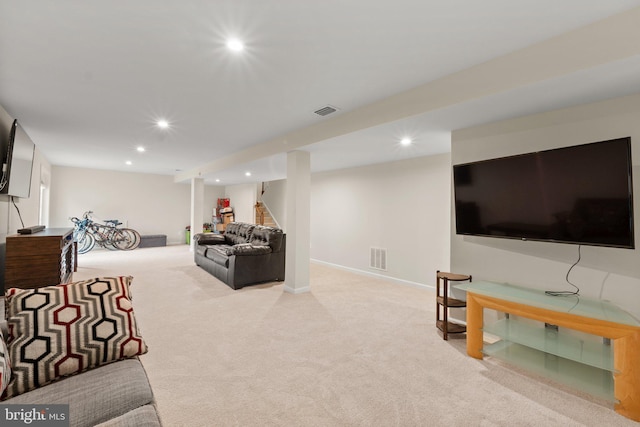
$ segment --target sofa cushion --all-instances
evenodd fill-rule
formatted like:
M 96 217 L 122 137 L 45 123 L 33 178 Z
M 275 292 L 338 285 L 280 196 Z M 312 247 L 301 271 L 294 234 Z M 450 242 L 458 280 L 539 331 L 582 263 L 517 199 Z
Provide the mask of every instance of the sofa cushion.
M 241 223 L 237 222 L 231 222 L 225 226 L 225 230 L 223 235 L 227 241 L 227 243 L 233 243 L 229 240 L 236 236 Z
M 7 387 L 11 379 L 11 369 L 9 361 L 9 355 L 4 336 L 0 329 L 0 394 L 2 394 Z
M 161 423 L 158 414 L 154 405 L 149 404 L 128 412 L 118 417 L 98 425 L 95 427 L 161 427 Z
M 238 244 L 231 247 L 231 251 L 233 255 L 262 255 L 267 254 L 272 252 L 270 246 L 256 246 L 249 243 L 245 243 L 243 244 Z
M 224 236 L 227 244 L 232 245 L 244 243 L 249 243 L 252 233 L 254 229 L 255 225 L 246 223 L 232 222 L 227 225 Z
M 212 245 L 207 247 L 207 249 L 205 253 L 205 257 L 212 260 L 217 264 L 228 267 L 229 263 L 229 257 L 232 253 L 232 247 L 228 245 Z
M 283 235 L 283 231 L 278 228 L 257 225 L 254 229 L 251 236 L 250 243 L 255 246 L 270 246 L 274 253 L 280 251 L 282 243 Z
M 250 238 L 255 227 L 255 225 L 246 223 L 242 223 L 239 228 L 237 233 L 238 237 L 238 242 L 237 240 L 236 244 L 245 243 L 249 242 Z
M 13 374 L 12 380 L 5 392 L 4 398 L 17 395 L 52 382 L 62 377 L 75 374 L 118 360 L 146 353 L 147 347 L 139 333 L 132 306 L 129 287 L 132 277 L 120 276 L 99 278 L 71 283 L 33 289 L 9 289 L 6 294 L 5 304 L 9 334 L 8 344 Z
M 70 427 L 93 426 L 114 419 L 153 402 L 154 396 L 142 364 L 137 358 L 132 358 L 105 365 L 85 372 L 79 375 L 75 375 L 14 397 L 4 402 L 11 404 L 69 404 Z

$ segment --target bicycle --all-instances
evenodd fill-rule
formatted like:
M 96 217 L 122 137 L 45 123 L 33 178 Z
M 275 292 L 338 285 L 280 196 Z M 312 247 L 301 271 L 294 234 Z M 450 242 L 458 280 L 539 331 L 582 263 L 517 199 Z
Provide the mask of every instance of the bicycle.
M 85 212 L 83 219 L 79 219 L 76 217 L 71 217 L 70 219 L 74 224 L 74 234 L 73 232 L 74 241 L 77 242 L 77 250 L 79 254 L 83 254 L 91 250 L 95 245 L 95 238 L 91 232 L 89 232 L 89 228 L 92 221 L 88 216 L 90 212 Z
M 92 230 L 97 243 L 109 249 L 130 250 L 137 248 L 141 241 L 141 235 L 135 230 L 127 228 L 116 228 L 123 224 L 117 220 L 104 220 L 105 224 L 93 223 L 92 226 Z
M 136 248 L 140 245 L 141 238 L 140 234 L 135 230 L 128 228 L 118 228 L 122 223 L 117 220 L 105 220 L 103 224 L 93 221 L 91 217 L 92 211 L 88 211 L 83 214 L 82 220 L 75 217 L 69 218 L 75 224 L 74 237 L 75 241 L 78 242 L 78 253 L 83 254 L 93 249 L 96 244 L 107 249 L 114 250 L 131 250 Z

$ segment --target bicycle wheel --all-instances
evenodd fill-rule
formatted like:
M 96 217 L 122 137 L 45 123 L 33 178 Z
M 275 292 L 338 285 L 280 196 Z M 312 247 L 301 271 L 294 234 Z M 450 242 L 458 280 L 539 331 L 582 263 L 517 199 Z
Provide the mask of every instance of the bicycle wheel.
M 137 249 L 141 242 L 141 237 L 140 233 L 133 229 L 125 228 L 126 232 L 131 234 L 132 236 L 132 244 L 130 248 L 128 249 Z
M 110 250 L 117 250 L 121 249 L 117 247 L 115 243 L 115 235 L 112 235 L 107 241 L 106 239 L 104 243 L 102 246 L 107 249 Z
M 80 233 L 76 239 L 78 244 L 78 253 L 83 254 L 88 252 L 94 248 L 95 244 L 95 239 L 93 235 L 85 231 Z
M 126 228 L 115 230 L 112 240 L 112 244 L 118 249 L 123 250 L 130 250 L 134 249 L 138 247 L 141 239 L 139 234 L 134 230 Z
M 122 234 L 119 229 L 114 228 L 106 232 L 106 236 L 104 247 L 110 250 L 121 250 L 122 248 L 118 246 L 118 242 L 123 240 Z
M 110 236 L 109 242 L 113 249 L 126 250 L 130 244 L 130 239 L 128 235 L 124 233 L 121 229 L 114 229 Z

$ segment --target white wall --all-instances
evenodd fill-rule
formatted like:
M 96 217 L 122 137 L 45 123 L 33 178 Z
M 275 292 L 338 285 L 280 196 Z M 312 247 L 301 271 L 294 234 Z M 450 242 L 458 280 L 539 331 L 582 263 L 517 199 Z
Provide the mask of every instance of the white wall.
M 172 176 L 53 166 L 52 171 L 52 183 L 50 209 L 50 222 L 52 227 L 73 226 L 68 217 L 80 217 L 86 210 L 93 210 L 96 219 L 118 219 L 129 227 L 136 229 L 142 234 L 166 234 L 169 244 L 185 243 L 185 227 L 190 224 L 190 184 L 175 184 Z M 211 222 L 211 214 L 218 197 L 223 197 L 224 188 L 216 186 L 205 186 L 205 198 L 203 222 Z
M 286 179 L 281 180 L 271 181 L 265 183 L 265 191 L 262 196 L 262 200 L 264 204 L 268 209 L 276 223 L 286 232 Z
M 450 185 L 450 154 L 443 154 L 364 167 L 314 174 L 311 178 L 311 258 L 320 261 L 416 284 L 433 286 L 435 281 L 435 271 L 449 269 Z M 369 268 L 370 247 L 387 248 L 387 272 Z
M 640 123 L 640 95 L 627 97 L 514 119 L 454 132 L 452 136 L 452 164 L 592 142 L 627 136 L 632 137 L 633 173 L 635 177 L 634 200 L 636 246 L 640 245 L 639 233 L 640 223 Z M 486 280 L 511 283 L 548 290 L 574 290 L 565 280 L 566 273 L 578 257 L 578 246 L 574 245 L 477 237 L 463 237 L 455 234 L 455 222 L 451 224 L 451 265 L 452 271 L 474 275 L 474 280 Z M 570 280 L 580 287 L 582 296 L 609 299 L 640 318 L 640 250 L 582 246 L 582 261 L 571 272 Z
M 243 184 L 229 186 L 225 187 L 225 197 L 230 198 L 230 205 L 234 210 L 235 221 L 240 222 L 255 223 L 255 206 L 257 199 L 257 189 L 259 184 L 255 183 Z

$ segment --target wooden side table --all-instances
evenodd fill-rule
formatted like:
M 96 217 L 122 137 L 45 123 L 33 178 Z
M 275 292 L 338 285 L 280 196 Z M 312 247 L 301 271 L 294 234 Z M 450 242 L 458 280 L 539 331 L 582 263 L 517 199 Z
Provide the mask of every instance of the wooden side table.
M 449 321 L 449 308 L 461 308 L 466 307 L 466 302 L 449 296 L 450 291 L 449 286 L 450 282 L 472 281 L 472 276 L 445 272 L 437 271 L 436 278 L 436 325 L 438 329 L 442 331 L 444 340 L 448 340 L 448 333 L 452 334 L 465 333 L 467 328 L 463 325 Z

